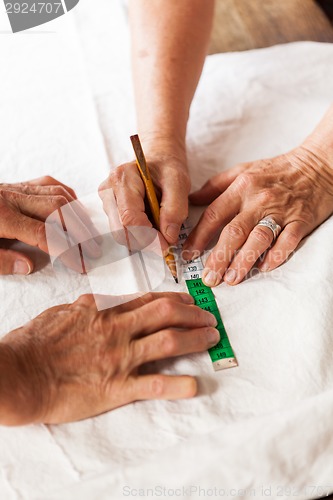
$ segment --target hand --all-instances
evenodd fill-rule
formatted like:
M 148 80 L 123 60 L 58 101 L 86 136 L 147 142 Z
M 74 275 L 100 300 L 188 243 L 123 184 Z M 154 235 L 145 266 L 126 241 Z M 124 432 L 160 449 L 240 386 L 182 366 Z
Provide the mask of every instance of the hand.
M 92 295 L 83 295 L 73 304 L 54 307 L 44 312 L 25 326 L 10 333 L 1 340 L 0 347 L 9 351 L 8 365 L 15 373 L 1 373 L 1 355 L 0 360 L 0 423 L 8 425 L 19 425 L 32 422 L 59 423 L 82 419 L 102 413 L 137 400 L 152 399 L 173 399 L 193 397 L 197 389 L 195 378 L 189 376 L 139 375 L 138 368 L 146 362 L 207 350 L 219 341 L 219 332 L 215 329 L 216 319 L 212 314 L 193 305 L 193 299 L 187 294 L 165 293 L 149 294 L 111 309 L 98 312 Z M 12 400 L 6 404 L 5 394 L 11 395 Z M 7 379 L 8 387 L 2 388 Z
M 169 245 L 176 244 L 182 223 L 188 215 L 188 194 L 191 186 L 185 158 L 183 152 L 178 155 L 149 153 L 148 148 L 147 161 L 150 170 L 154 185 L 161 196 L 160 207 L 160 231 Z M 121 165 L 110 173 L 109 177 L 100 185 L 100 190 L 112 188 L 115 196 L 121 221 L 124 226 L 136 226 L 153 227 L 145 212 L 145 189 L 135 161 Z
M 38 247 L 45 252 L 48 252 L 44 222 L 50 214 L 64 205 L 76 200 L 76 194 L 72 189 L 49 176 L 45 176 L 28 182 L 11 184 L 0 184 L 0 209 L 1 213 L 0 224 L 0 238 L 19 240 L 27 244 Z M 29 274 L 33 271 L 34 265 L 31 259 L 22 252 L 0 249 L 0 275 L 9 274 Z M 75 205 L 76 214 L 74 227 L 83 234 L 88 233 L 90 237 L 93 232 L 91 222 L 78 201 Z M 93 239 L 90 244 L 96 252 L 99 252 L 98 246 Z
M 192 204 L 201 205 L 211 203 L 190 235 L 184 247 L 184 258 L 191 259 L 195 253 L 201 253 L 216 234 L 222 230 L 218 242 L 208 259 L 203 274 L 203 281 L 210 286 L 217 286 L 223 278 L 226 283 L 234 285 L 240 283 L 255 264 L 261 255 L 266 254 L 258 268 L 262 271 L 273 270 L 284 262 L 298 246 L 300 241 L 333 213 L 333 170 L 319 157 L 315 151 L 303 146 L 284 155 L 268 160 L 257 161 L 239 165 L 212 178 L 198 191 L 190 196 Z M 282 231 L 274 243 L 272 232 L 269 228 L 257 225 L 260 220 L 267 216 L 271 217 L 282 227 Z

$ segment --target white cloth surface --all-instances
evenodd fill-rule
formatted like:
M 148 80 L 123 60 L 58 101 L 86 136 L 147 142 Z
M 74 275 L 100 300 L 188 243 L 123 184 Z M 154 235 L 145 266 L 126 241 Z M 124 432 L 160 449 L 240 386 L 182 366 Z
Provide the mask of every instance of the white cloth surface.
M 86 421 L 58 426 L 31 426 L 24 428 L 0 428 L 0 499 L 119 499 L 134 491 L 161 486 L 186 489 L 172 495 L 182 498 L 201 498 L 216 486 L 221 498 L 315 498 L 333 489 L 333 442 L 332 423 L 333 401 L 332 335 L 333 323 L 333 221 L 331 217 L 304 241 L 294 257 L 275 272 L 254 277 L 235 287 L 223 285 L 216 289 L 216 296 L 229 337 L 240 367 L 214 373 L 207 353 L 156 364 L 156 368 L 167 373 L 193 374 L 199 379 L 200 393 L 195 399 L 173 402 L 139 402 Z M 125 2 L 98 0 L 94 10 L 88 0 L 81 0 L 80 5 L 69 14 L 54 23 L 55 33 L 1 37 L 0 153 L 2 181 L 17 181 L 49 174 L 74 187 L 80 196 L 94 192 L 107 173 L 109 163 L 113 166 L 132 157 L 128 138 L 135 128 L 129 65 Z M 193 187 L 198 187 L 213 174 L 238 162 L 279 154 L 297 145 L 313 128 L 333 100 L 333 45 L 302 42 L 255 51 L 209 56 L 192 108 L 188 136 L 189 158 Z M 88 279 L 63 270 L 55 272 L 42 253 L 30 250 L 39 263 L 37 272 L 28 277 L 2 277 L 0 281 L 2 316 L 1 335 L 20 325 L 48 307 L 71 300 L 90 290 Z M 202 488 L 202 492 L 189 493 L 188 486 Z M 168 280 L 166 289 L 177 289 Z

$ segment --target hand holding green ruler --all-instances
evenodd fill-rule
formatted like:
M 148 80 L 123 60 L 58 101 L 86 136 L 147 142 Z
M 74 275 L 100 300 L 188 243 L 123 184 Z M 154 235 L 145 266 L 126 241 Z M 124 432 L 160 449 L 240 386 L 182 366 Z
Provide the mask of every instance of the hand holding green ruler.
M 201 308 L 211 312 L 216 318 L 218 322 L 217 327 L 220 334 L 220 340 L 217 345 L 210 349 L 209 352 L 215 372 L 216 371 L 239 365 L 238 364 L 232 349 L 220 315 L 214 295 L 211 289 L 202 282 L 201 275 L 203 267 L 200 257 L 192 261 L 183 264 L 183 273 L 189 293 L 195 299 L 195 304 Z M 138 169 L 145 186 L 146 196 L 154 219 L 155 227 L 159 229 L 160 212 L 159 205 L 154 187 L 138 134 L 130 137 L 135 154 Z M 174 258 L 173 252 L 169 250 L 169 254 L 165 258 L 167 264 L 177 284 L 178 282 L 176 265 Z M 179 249 L 180 251 L 188 235 L 191 228 L 186 221 L 182 226 L 179 238 Z
M 209 354 L 211 358 L 213 365 L 215 371 L 237 366 L 238 364 L 229 341 L 212 289 L 204 284 L 201 278 L 203 265 L 200 257 L 192 261 L 185 262 L 183 265 L 183 274 L 189 293 L 194 299 L 197 306 L 214 314 L 218 322 L 217 327 L 220 334 L 220 340 L 217 345 L 209 349 Z M 187 220 L 181 227 L 181 232 L 179 236 L 179 246 L 181 251 L 181 249 L 191 229 Z

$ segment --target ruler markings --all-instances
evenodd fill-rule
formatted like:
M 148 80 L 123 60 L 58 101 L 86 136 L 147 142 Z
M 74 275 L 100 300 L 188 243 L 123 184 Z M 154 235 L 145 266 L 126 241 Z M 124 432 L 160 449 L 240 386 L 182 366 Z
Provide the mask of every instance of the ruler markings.
M 237 366 L 238 364 L 233 351 L 218 308 L 215 297 L 211 288 L 206 286 L 201 279 L 203 269 L 203 265 L 200 257 L 192 261 L 186 262 L 182 265 L 183 276 L 190 295 L 194 298 L 195 304 L 201 308 L 210 312 L 215 316 L 218 322 L 216 327 L 220 334 L 220 341 L 213 347 L 208 350 L 215 371 Z M 189 222 L 187 221 L 182 225 L 179 240 L 178 250 L 181 251 L 183 245 L 191 229 Z

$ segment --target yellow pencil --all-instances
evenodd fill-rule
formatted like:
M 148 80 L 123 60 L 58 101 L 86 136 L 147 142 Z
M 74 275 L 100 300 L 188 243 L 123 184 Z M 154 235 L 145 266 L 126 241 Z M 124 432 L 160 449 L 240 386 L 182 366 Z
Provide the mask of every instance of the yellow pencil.
M 152 214 L 154 221 L 156 229 L 160 230 L 160 209 L 152 179 L 150 173 L 143 151 L 140 140 L 138 134 L 130 137 L 135 154 L 137 166 L 145 186 L 146 194 L 148 201 Z M 177 270 L 176 264 L 173 252 L 169 248 L 169 253 L 164 257 L 167 265 L 176 283 L 178 283 Z

